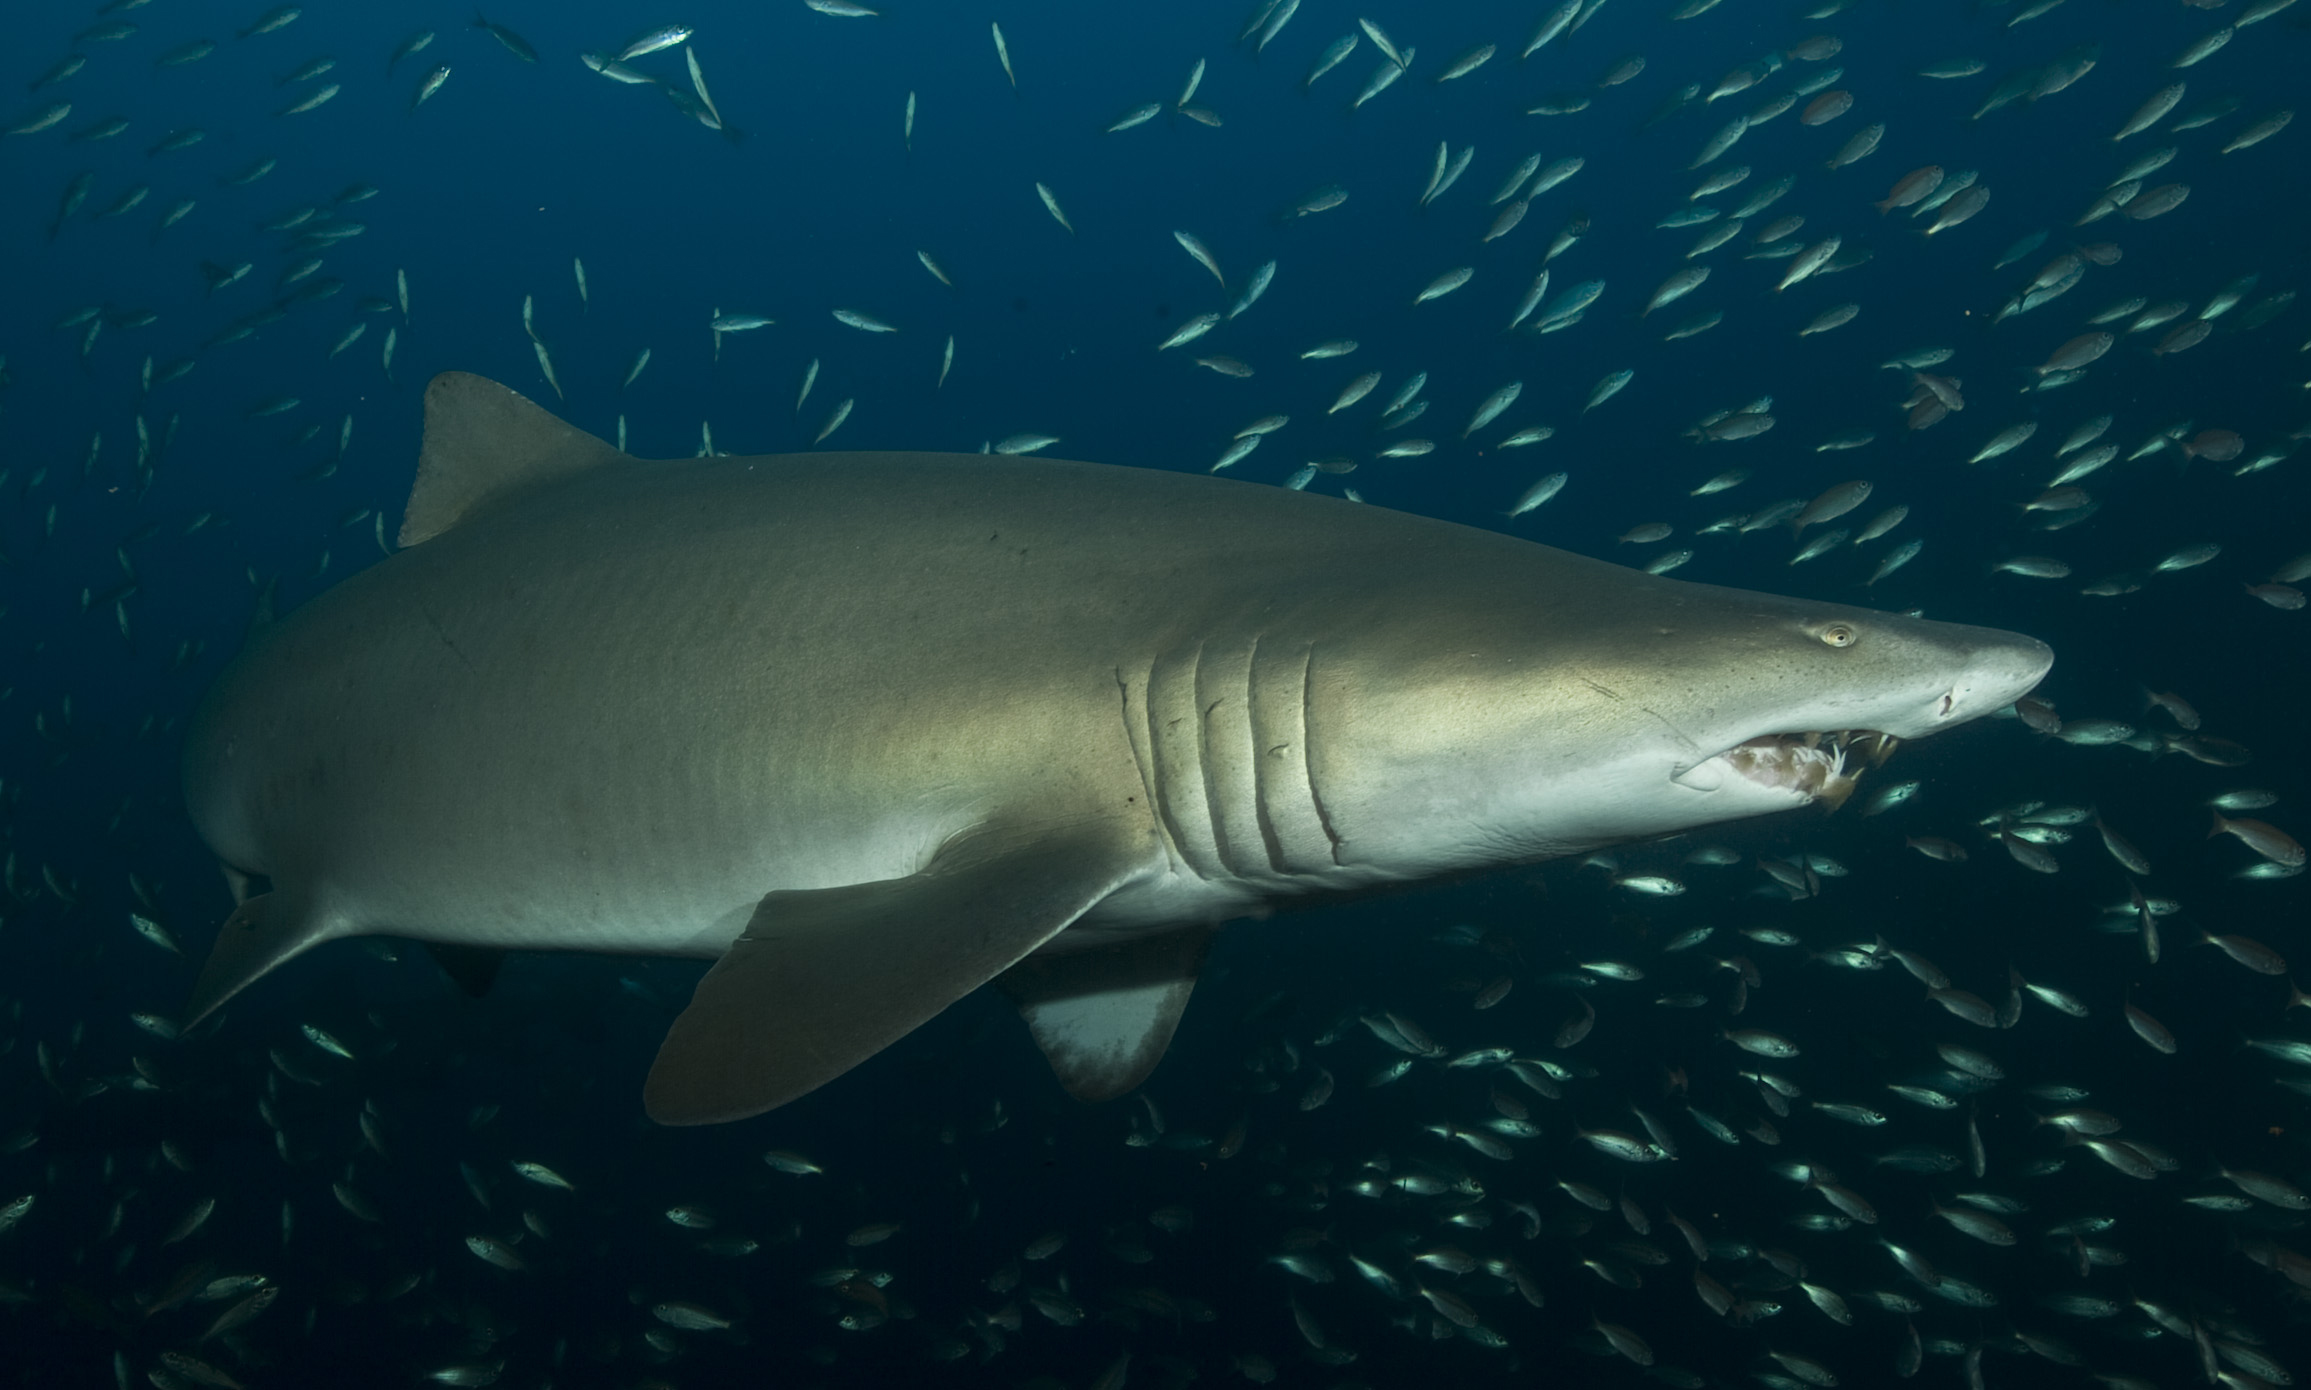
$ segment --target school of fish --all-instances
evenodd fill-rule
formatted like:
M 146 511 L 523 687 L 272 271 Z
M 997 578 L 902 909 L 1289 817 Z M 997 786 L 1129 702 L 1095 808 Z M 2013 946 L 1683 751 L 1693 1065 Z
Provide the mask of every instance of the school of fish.
M 0 725 L 0 1338 L 38 1383 L 233 1389 L 301 1384 L 706 1386 L 766 1375 L 812 1384 L 1371 1385 L 1557 1377 L 1579 1385 L 2291 1385 L 2311 1282 L 2311 1002 L 2290 972 L 2305 954 L 2302 679 L 2311 504 L 2294 466 L 2311 431 L 2294 258 L 2239 264 L 2230 246 L 2302 183 L 2292 106 L 2311 36 L 2292 0 L 1991 0 L 1960 13 L 1838 0 L 1571 0 L 1340 9 L 1286 0 L 1122 14 L 795 0 L 609 23 L 546 7 L 470 20 L 112 0 L 9 47 L 25 95 L 0 117 L 13 295 L 0 316 Z M 219 903 L 174 797 L 176 735 L 258 601 L 295 601 L 392 548 L 419 390 L 433 369 L 484 367 L 615 439 L 675 440 L 702 455 L 858 446 L 1133 460 L 1472 520 L 1651 571 L 2040 630 L 2064 653 L 2050 686 L 1940 749 L 1899 752 L 1843 807 L 1272 926 L 1205 989 L 1219 1000 L 1148 1088 L 1106 1107 L 1073 1106 L 1034 1068 L 959 1065 L 1004 1038 L 967 1006 L 873 1066 L 874 1114 L 826 1095 L 731 1131 L 646 1131 L 611 1036 L 660 1030 L 690 978 L 655 964 L 584 963 L 469 1001 L 390 941 L 345 944 L 304 990 L 180 1029 L 171 1016 Z M 504 231 L 492 188 L 429 186 L 349 153 L 431 139 L 529 159 L 508 109 L 564 99 L 627 133 L 559 178 L 713 169 L 683 208 L 637 196 L 610 227 L 533 211 Z M 821 196 L 774 162 L 809 144 L 893 187 L 944 169 L 948 193 L 893 202 L 901 243 L 877 278 L 817 273 L 804 260 L 848 239 L 879 246 L 882 190 Z M 668 231 L 751 215 L 769 197 L 759 264 L 718 263 Z M 1098 28 L 1124 28 L 1130 71 L 1084 70 Z M 1010 148 L 972 135 L 1000 120 L 1051 138 Z

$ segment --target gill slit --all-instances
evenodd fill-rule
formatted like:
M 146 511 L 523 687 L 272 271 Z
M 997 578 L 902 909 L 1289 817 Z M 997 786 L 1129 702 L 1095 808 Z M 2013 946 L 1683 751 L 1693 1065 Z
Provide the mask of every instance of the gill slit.
M 1232 877 L 1242 877 L 1231 851 L 1227 815 L 1220 779 L 1221 769 L 1215 765 L 1213 715 L 1226 704 L 1226 696 L 1222 695 L 1205 704 L 1203 700 L 1203 661 L 1210 644 L 1199 642 L 1189 677 L 1190 696 L 1197 710 L 1195 731 L 1197 763 L 1210 831 L 1211 846 L 1217 862 Z
M 1146 708 L 1146 698 L 1142 697 L 1142 718 L 1134 723 L 1130 685 L 1119 665 L 1114 674 L 1119 693 L 1121 718 L 1128 748 L 1141 783 L 1143 799 L 1172 872 L 1176 874 L 1185 866 L 1176 845 L 1177 835 L 1156 788 L 1151 762 L 1153 746 L 1152 712 Z
M 1335 829 L 1316 785 L 1313 752 L 1309 737 L 1309 717 L 1312 689 L 1313 644 L 1304 653 L 1299 716 L 1299 733 L 1301 757 L 1309 800 L 1328 842 L 1334 865 L 1342 865 L 1340 853 L 1343 841 Z
M 1258 711 L 1256 707 L 1261 637 L 1255 635 L 1246 669 L 1245 690 L 1247 729 L 1252 745 L 1251 771 L 1253 807 L 1257 826 L 1271 871 L 1280 875 L 1288 872 L 1280 840 L 1269 811 L 1268 800 L 1270 789 L 1265 773 L 1267 752 L 1260 747 Z

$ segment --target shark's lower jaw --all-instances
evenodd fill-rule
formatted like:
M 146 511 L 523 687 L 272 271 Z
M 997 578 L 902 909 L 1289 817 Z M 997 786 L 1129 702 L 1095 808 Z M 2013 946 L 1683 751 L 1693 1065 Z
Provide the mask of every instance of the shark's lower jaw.
M 1898 743 L 1893 737 L 1874 731 L 1843 731 L 1834 733 L 1776 734 L 1748 740 L 1713 759 L 1751 782 L 1788 793 L 1806 801 L 1824 801 L 1834 810 L 1852 794 L 1863 771 L 1882 763 Z

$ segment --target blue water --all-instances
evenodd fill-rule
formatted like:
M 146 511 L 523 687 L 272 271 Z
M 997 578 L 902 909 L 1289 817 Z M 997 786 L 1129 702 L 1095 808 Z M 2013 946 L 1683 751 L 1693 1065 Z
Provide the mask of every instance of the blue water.
M 2181 73 L 2173 56 L 2242 10 L 2076 0 L 2008 29 L 2020 7 L 1863 6 L 1820 20 L 1737 0 L 1687 21 L 1623 0 L 1520 64 L 1539 7 L 1473 3 L 1352 10 L 1313 0 L 1255 57 L 1242 6 L 891 5 L 869 20 L 772 5 L 492 7 L 541 57 L 525 65 L 460 11 L 327 6 L 243 40 L 256 11 L 166 1 L 110 16 L 50 9 L 11 15 L 8 71 L 26 84 L 75 51 L 86 69 L 0 109 L 6 124 L 69 101 L 50 129 L 0 138 L 0 354 L 0 747 L 8 872 L 0 899 L 0 1200 L 37 1199 L 0 1244 L 0 1371 L 22 1385 L 197 1384 L 159 1358 L 187 1353 L 249 1385 L 408 1385 L 446 1367 L 491 1367 L 504 1385 L 1089 1383 L 1129 1350 L 1131 1384 L 1229 1383 L 1250 1355 L 1296 1386 L 1639 1376 L 1590 1325 L 1626 1325 L 1700 1385 L 1788 1374 L 1767 1352 L 1812 1356 L 1852 1385 L 1888 1383 L 1906 1317 L 1861 1300 L 1873 1288 L 1916 1298 L 1928 1379 L 2077 1383 L 2011 1334 L 2055 1335 L 2090 1369 L 2179 1385 L 2201 1374 L 2193 1345 L 2128 1304 L 2138 1297 L 2300 1364 L 2302 1291 L 2265 1266 L 2305 1242 L 2297 1209 L 2195 1210 L 2224 1165 L 2311 1183 L 2301 1079 L 2242 1040 L 2311 1034 L 2285 988 L 2198 943 L 2198 927 L 2305 954 L 2301 880 L 2238 880 L 2254 856 L 2206 833 L 2208 797 L 2234 786 L 2277 792 L 2266 819 L 2302 832 L 2304 619 L 2241 592 L 2308 548 L 2302 310 L 2244 327 L 2256 305 L 2305 281 L 2302 129 L 2217 152 L 2300 90 L 2308 16 L 2285 10 Z M 1881 817 L 1802 813 L 1618 854 L 1623 869 L 1684 877 L 1683 898 L 1639 899 L 1568 863 L 1298 914 L 1225 932 L 1170 1056 L 1140 1098 L 1089 1108 L 1064 1099 L 1001 1002 L 979 994 L 837 1083 L 770 1117 L 710 1131 L 652 1129 L 635 1100 L 694 964 L 518 957 L 487 999 L 459 998 L 413 946 L 332 945 L 251 990 L 212 1034 L 165 1044 L 127 1016 L 173 1013 L 229 900 L 180 807 L 177 737 L 271 581 L 286 608 L 382 557 L 414 472 L 424 382 L 451 368 L 492 377 L 644 457 L 806 449 L 839 400 L 856 404 L 827 447 L 972 451 L 1025 430 L 1059 436 L 1053 455 L 1200 473 L 1257 416 L 1293 417 L 1233 474 L 1269 486 L 1319 457 L 1360 461 L 1307 486 L 1634 563 L 1689 545 L 1679 576 L 2029 631 L 2059 653 L 2043 695 L 2062 710 L 2178 733 L 2140 690 L 2180 691 L 2247 765 L 2061 743 L 1995 720 L 1905 750 L 1871 782 L 1922 780 L 1916 801 Z M 1712 130 L 1826 65 L 1792 60 L 1753 89 L 1646 124 L 1670 93 L 1829 33 L 1853 111 L 1817 129 L 1782 114 L 1714 163 L 1755 168 L 1717 207 L 1794 172 L 1784 212 L 1868 262 L 1781 292 L 1745 232 L 1683 302 L 1637 314 L 1704 229 L 1656 230 L 1704 175 L 1686 167 Z M 1973 822 L 2023 800 L 2095 807 L 2152 859 L 2144 891 L 2182 903 L 2154 968 L 2129 934 L 2095 929 L 2126 881 L 2083 824 L 2048 877 L 2023 870 Z M 1600 1015 L 1563 1100 L 1543 1101 L 1497 1070 L 1437 1068 L 1366 1088 L 1391 1054 L 1356 1017 L 1394 1009 L 1457 1050 L 1497 1044 L 1540 1056 L 1585 997 Z M 1855 478 L 1912 510 L 1890 538 L 1793 567 L 1787 531 L 1695 537 L 1697 526 Z M 2084 1021 L 2030 1003 L 2011 1033 L 1949 1018 L 1898 968 L 1857 974 L 1806 957 L 1884 933 L 1996 1003 L 2008 965 L 2089 1002 Z M 2131 333 L 2072 386 L 2029 393 L 2047 354 L 2121 299 L 2207 301 L 2256 276 L 2203 344 L 2162 359 Z M 1684 1117 L 1683 1100 L 1744 1126 L 1767 1111 L 1723 1029 L 1736 950 L 1765 972 L 1739 1022 L 1803 1040 L 1780 1145 L 1721 1146 Z M 1994 1052 L 2010 1077 L 1977 1098 L 1989 1175 L 1900 1173 L 1873 1160 L 1908 1144 L 1961 1152 L 1965 1113 L 1917 1109 L 1882 1088 L 1931 1075 L 1938 1041 Z M 727 133 L 577 61 L 669 19 L 688 24 Z M 1734 1326 L 1701 1306 L 1665 1205 L 1725 1242 L 1790 1252 L 1854 1304 L 1853 1326 L 1831 1323 L 1768 1261 L 1726 1246 L 1703 1268 L 1779 1314 Z M 2177 1168 L 2138 1182 L 2032 1123 L 2044 1082 L 2078 1085 Z M 2082 482 L 2100 510 L 2051 534 L 2028 512 L 2072 426 L 2107 411 L 2121 458 Z M 2162 217 L 2071 226 L 2126 159 L 2170 143 L 2188 201 Z M 1869 205 L 1920 165 L 1979 170 L 1988 208 L 1941 235 Z M 1586 217 L 1550 293 L 1594 277 L 1608 288 L 1579 324 L 1544 336 L 1501 331 L 1559 229 Z M 1903 428 L 1908 375 L 1876 364 L 1919 346 L 1951 347 L 1968 408 L 1923 432 Z M 196 1346 L 225 1301 L 146 1309 L 204 1261 L 206 1277 L 262 1273 L 281 1293 L 244 1328 Z M 1363 15 L 1418 52 L 1400 83 L 1350 111 L 1380 58 L 1370 40 L 1308 91 L 1314 55 Z M 1492 1088 L 1522 1097 L 1543 1133 L 1499 1164 L 1421 1129 L 1493 1117 Z M 1876 1230 L 1800 1231 L 1789 1218 L 1831 1208 L 1770 1164 L 1826 1164 L 1880 1209 Z M 1492 191 L 1533 151 L 1586 165 L 1488 245 Z M 1997 308 L 2078 240 L 2124 252 L 2044 308 L 1992 325 Z M 2069 89 L 1967 120 L 2003 75 L 2097 43 L 2099 61 Z M 1632 1103 L 1667 1120 L 1681 1158 L 1628 1167 L 1581 1144 L 1574 1127 L 1633 1128 Z M 1974 1244 L 1931 1216 L 1961 1190 L 2025 1200 L 2013 1248 Z M 1497 1346 L 1358 1277 L 1347 1252 L 1468 1299 Z M 1273 259 L 1274 284 L 1252 309 L 1184 350 L 1155 346 Z M 1904 1243 L 2000 1299 L 1977 1310 L 1907 1280 L 1872 1237 Z M 1385 1170 L 1467 1170 L 1484 1202 L 1347 1191 Z M 2170 426 L 2243 435 L 2235 460 L 2124 456 Z M 1793 903 L 1752 862 L 1804 851 L 1852 870 Z M 1767 395 L 1777 426 L 1757 440 L 1699 446 L 1683 430 Z M 2200 541 L 2222 554 L 2117 598 L 2078 591 Z M 1411 1264 L 1443 1243 L 1526 1270 L 1542 1308 L 1496 1277 Z M 1653 1265 L 1620 1215 L 1577 1206 L 1560 1179 L 1626 1194 L 1651 1214 Z M 879 1326 L 842 1328 L 873 1304 L 805 1277 L 840 1268 L 887 1274 Z M 2161 127 L 2113 147 L 2108 136 L 2157 87 L 2190 86 Z M 1384 437 L 1378 407 L 1421 370 L 1430 412 Z M 1461 181 L 1420 207 L 1439 141 L 1476 152 Z M 676 1331 L 649 1311 L 670 1298 L 714 1308 L 731 1331 Z M 1577 988 L 1566 972 L 1601 957 L 1641 962 L 1645 981 Z M 330 278 L 343 287 L 223 344 L 229 326 Z M 1512 379 L 1523 396 L 1474 442 L 1458 437 L 1476 403 Z M 1567 470 L 1564 495 L 1514 522 L 1501 512 L 1537 476 Z M 987 1281 L 1049 1231 L 1071 1239 L 1002 1293 Z M 2002 460 L 1964 463 L 1998 429 L 2033 418 L 2041 432 Z M 1890 1123 L 1858 1130 L 1806 1110 L 1808 1098 L 1873 1105 Z M 2182 1040 L 2161 1056 L 2121 1020 L 2130 996 Z M 1882 120 L 1883 146 L 1851 168 L 1822 164 L 1856 129 Z M 467 1252 L 475 1234 L 514 1243 L 531 1268 L 506 1273 Z M 2067 581 L 1990 572 L 2021 553 L 2065 559 Z M 1902 846 L 1917 833 L 1962 841 L 1970 860 L 1940 865 Z M 1303 1246 L 1339 1276 L 1315 1285 L 1267 1260 Z M 1212 129 L 1170 109 L 1197 60 Z M 1326 415 L 1339 387 L 1368 369 L 1385 378 L 1361 406 Z M 174 931 L 189 961 L 136 937 L 132 908 Z M 1225 293 L 1172 239 L 1199 236 L 1231 278 Z M 1905 537 L 1925 550 L 1875 588 L 1861 581 Z M 773 1174 L 765 1148 L 806 1151 L 825 1176 Z M 576 1194 L 521 1183 L 511 1160 L 550 1163 Z M 1681 866 L 1698 841 L 1741 850 L 1739 868 Z M 547 383 L 520 320 L 526 295 L 562 388 Z M 679 47 L 632 66 L 687 92 Z M 2122 1306 L 2084 1319 L 2042 1301 L 2083 1291 Z M 2171 121 L 2226 96 L 2237 112 L 2174 136 Z M 1487 40 L 1500 54 L 1445 86 L 1444 64 Z M 1300 220 L 1282 214 L 1327 183 L 1348 202 Z M 1523 114 L 1557 91 L 1593 97 L 1576 116 Z M 1084 1310 L 1069 1327 L 1030 1306 L 1032 1286 Z M 1414 308 L 1421 286 L 1465 264 L 1467 286 Z M 1845 300 L 1860 316 L 1813 338 L 1795 330 Z M 1399 434 L 1438 441 L 1426 458 L 1374 459 Z M 1916 70 L 1964 54 L 1987 71 L 1939 82 Z M 2044 1229 L 2086 1215 L 2118 1223 L 2075 1242 Z M 1633 384 L 1584 416 L 1591 387 L 1627 367 Z M 308 252 L 293 237 L 351 221 L 360 233 Z M 204 35 L 218 50 L 179 68 L 153 60 Z M 717 311 L 777 320 L 715 342 Z M 1517 988 L 1481 1015 L 1468 996 L 1505 973 Z M 1717 329 L 1664 343 L 1670 325 L 1716 308 Z M 1317 1066 L 1338 1078 L 1334 1100 L 1299 1109 Z M 213 1196 L 207 1224 L 164 1248 L 178 1217 Z M 1655 519 L 1678 533 L 1645 548 L 1613 538 Z M 712 1233 L 669 1223 L 677 1203 L 713 1209 Z M 1687 492 L 1736 466 L 1751 480 L 1715 498 Z M 394 46 L 428 26 L 439 38 L 386 73 Z M 310 1022 L 359 1055 L 345 1063 L 302 1039 Z M 1646 67 L 1622 87 L 1590 85 L 1628 54 Z M 1558 435 L 1524 450 L 1490 446 L 1540 422 Z M 386 1219 L 357 1220 L 330 1186 L 349 1185 Z M 1193 365 L 1215 352 L 1252 364 L 1248 380 Z M 898 1236 L 854 1249 L 844 1233 L 891 1220 Z M 1103 128 L 1147 100 L 1164 113 L 1116 135 Z M 1660 947 L 1698 923 L 1719 931 L 1690 953 Z M 337 67 L 294 87 L 275 81 L 323 54 Z M 58 224 L 59 198 L 86 170 L 87 202 Z M 1003 24 L 1019 85 L 998 66 L 988 22 Z M 2007 246 L 2044 229 L 2043 247 L 1994 272 Z M 761 1248 L 719 1257 L 699 1242 L 736 1233 Z M 897 327 L 872 335 L 836 323 L 840 307 Z M 1813 447 L 1857 428 L 1878 438 L 1851 453 Z M 1362 346 L 1329 362 L 1297 354 L 1336 337 Z M 1295 1329 L 1294 1300 L 1347 1361 Z M 200 265 L 252 268 L 212 293 Z M 2080 1274 L 2082 1244 L 2128 1257 Z M 1803 949 L 1734 936 L 1772 926 Z

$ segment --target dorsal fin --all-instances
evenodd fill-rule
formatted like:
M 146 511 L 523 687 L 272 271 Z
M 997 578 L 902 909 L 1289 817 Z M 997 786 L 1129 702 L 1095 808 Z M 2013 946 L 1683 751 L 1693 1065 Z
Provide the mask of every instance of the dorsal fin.
M 397 542 L 405 548 L 426 541 L 487 506 L 534 486 L 627 458 L 609 444 L 566 423 L 508 387 L 472 374 L 448 371 L 435 377 L 426 390 L 424 432 L 418 471 Z

